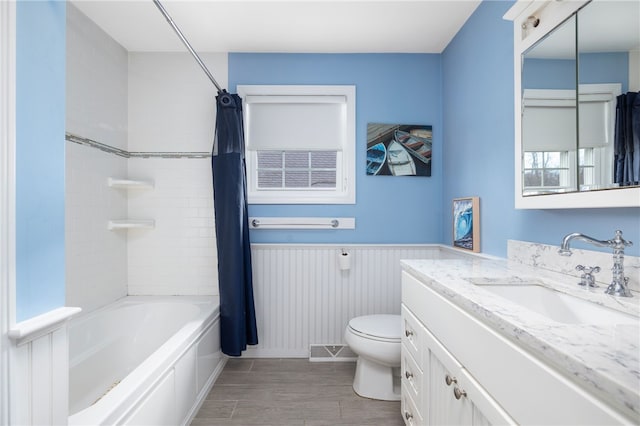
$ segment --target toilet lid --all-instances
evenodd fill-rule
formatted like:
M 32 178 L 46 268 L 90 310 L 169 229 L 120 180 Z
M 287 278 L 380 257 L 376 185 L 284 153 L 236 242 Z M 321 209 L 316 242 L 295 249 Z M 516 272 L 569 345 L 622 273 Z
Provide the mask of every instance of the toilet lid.
M 368 316 L 362 316 L 354 318 L 349 322 L 349 327 L 358 332 L 375 338 L 394 339 L 400 340 L 402 329 L 402 323 L 400 315 L 370 315 Z

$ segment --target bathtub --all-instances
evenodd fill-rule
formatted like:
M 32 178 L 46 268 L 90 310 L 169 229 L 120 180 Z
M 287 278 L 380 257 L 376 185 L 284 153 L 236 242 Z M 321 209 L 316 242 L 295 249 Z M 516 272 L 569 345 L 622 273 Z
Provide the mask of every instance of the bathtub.
M 220 351 L 219 325 L 219 298 L 211 296 L 127 296 L 110 305 L 72 320 L 69 329 L 69 425 L 132 424 L 174 425 L 188 423 L 195 414 L 227 360 Z

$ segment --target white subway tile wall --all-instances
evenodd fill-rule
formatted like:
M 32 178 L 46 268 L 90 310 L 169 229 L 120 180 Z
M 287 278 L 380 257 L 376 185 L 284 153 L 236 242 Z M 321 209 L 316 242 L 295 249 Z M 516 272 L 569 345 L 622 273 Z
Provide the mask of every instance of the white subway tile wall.
M 128 176 L 137 179 L 148 179 L 154 181 L 155 187 L 151 190 L 129 190 L 128 217 L 138 219 L 155 219 L 155 229 L 128 230 L 128 291 L 130 295 L 218 295 L 217 268 L 217 259 L 210 159 L 186 159 L 130 158 Z
M 126 295 L 218 295 L 217 259 L 210 164 L 209 159 L 155 159 L 145 158 L 125 159 L 96 149 L 67 142 L 66 233 L 67 305 L 81 307 L 88 312 Z M 108 219 L 155 219 L 155 229 L 106 230 Z M 154 181 L 154 189 L 122 189 L 108 187 L 107 182 L 108 177 L 141 179 Z
M 107 230 L 107 220 L 125 218 L 127 213 L 127 194 L 107 187 L 108 176 L 127 176 L 127 159 L 89 147 L 66 142 L 65 229 L 66 306 L 79 306 L 85 311 L 90 311 L 113 301 L 127 294 L 126 233 Z M 127 51 L 70 3 L 67 8 L 66 83 L 66 132 L 88 138 L 122 149 L 127 148 Z
M 107 220 L 112 219 L 121 219 L 127 216 L 127 193 L 107 186 L 107 179 L 111 176 L 127 176 L 127 159 L 89 147 L 67 142 L 66 147 L 65 231 L 66 305 L 80 307 L 85 311 L 90 311 L 113 301 L 127 294 L 127 231 L 114 232 L 107 229 Z
M 67 305 L 90 311 L 126 295 L 218 295 L 217 270 L 210 164 L 209 159 L 157 159 L 145 158 L 127 159 L 67 141 L 66 237 Z M 215 121 L 215 89 L 197 67 L 188 53 L 144 53 L 128 52 L 77 9 L 71 5 L 68 10 L 67 67 L 67 132 L 129 151 L 210 151 Z M 116 189 L 107 186 L 107 177 L 122 178 L 146 178 L 155 182 L 155 188 L 150 190 Z M 223 86 L 227 85 L 227 53 L 205 53 L 201 56 Z M 155 219 L 155 229 L 107 230 L 107 220 L 128 219 Z
M 128 87 L 128 58 L 127 51 L 73 5 L 67 1 L 66 66 L 66 131 L 79 136 L 96 140 L 102 143 L 121 149 L 127 149 L 128 115 L 127 97 Z

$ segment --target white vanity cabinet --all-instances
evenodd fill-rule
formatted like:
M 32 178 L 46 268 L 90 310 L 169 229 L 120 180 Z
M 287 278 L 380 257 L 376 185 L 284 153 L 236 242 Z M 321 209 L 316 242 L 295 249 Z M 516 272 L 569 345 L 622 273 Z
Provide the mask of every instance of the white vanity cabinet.
M 549 425 L 553 424 L 576 425 L 633 424 L 634 422 L 607 403 L 597 398 L 561 372 L 548 364 L 454 303 L 457 295 L 447 292 L 443 295 L 435 289 L 444 287 L 422 276 L 418 278 L 405 270 L 402 274 L 402 314 L 404 330 L 402 336 L 402 414 L 407 425 L 483 425 L 496 424 Z
M 404 326 L 402 348 L 402 414 L 407 425 L 471 425 L 516 424 L 462 366 L 456 359 L 426 328 L 415 316 L 407 305 L 413 302 L 403 303 L 402 314 Z

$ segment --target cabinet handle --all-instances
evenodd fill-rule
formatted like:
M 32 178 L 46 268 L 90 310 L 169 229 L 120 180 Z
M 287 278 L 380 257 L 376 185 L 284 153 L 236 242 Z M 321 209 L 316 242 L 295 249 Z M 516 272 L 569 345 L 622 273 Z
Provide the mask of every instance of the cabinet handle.
M 407 329 L 405 331 L 405 336 L 408 337 L 412 336 L 414 335 L 413 331 L 411 331 Z
M 449 386 L 453 383 L 457 383 L 457 379 L 455 377 L 451 377 L 448 373 L 445 377 L 445 383 Z
M 405 411 L 405 419 L 407 420 L 411 420 L 413 418 L 413 414 L 412 414 L 407 411 Z
M 455 387 L 454 390 L 454 395 L 457 400 L 461 399 L 462 397 L 466 397 L 467 395 L 466 391 L 462 390 L 457 387 Z
M 408 371 L 405 371 L 405 375 L 406 379 L 410 379 L 413 378 L 413 374 Z

